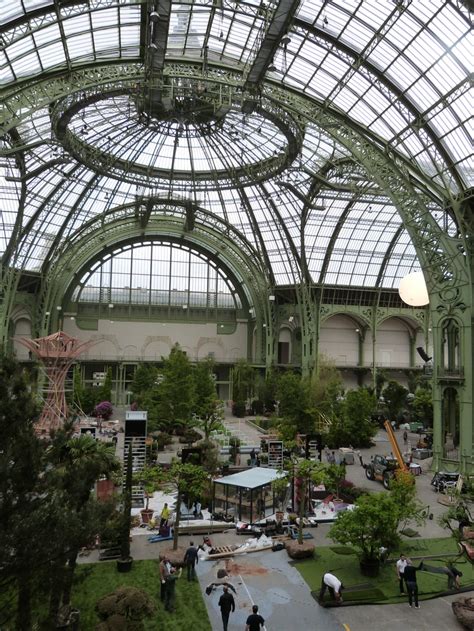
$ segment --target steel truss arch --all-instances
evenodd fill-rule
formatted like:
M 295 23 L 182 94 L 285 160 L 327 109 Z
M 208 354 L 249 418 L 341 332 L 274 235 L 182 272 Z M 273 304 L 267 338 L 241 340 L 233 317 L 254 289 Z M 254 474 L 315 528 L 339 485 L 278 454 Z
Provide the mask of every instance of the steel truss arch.
M 303 128 L 274 100 L 262 99 L 253 108 L 254 112 L 271 122 L 284 135 L 287 144 L 274 155 L 255 161 L 245 162 L 244 155 L 240 165 L 232 166 L 219 170 L 197 172 L 192 170 L 180 171 L 136 163 L 133 159 L 126 160 L 108 150 L 93 146 L 73 132 L 68 126 L 73 117 L 80 114 L 87 106 L 106 99 L 125 95 L 132 99 L 145 90 L 143 82 L 139 82 L 132 87 L 107 89 L 102 85 L 89 89 L 82 88 L 57 101 L 51 109 L 52 128 L 59 144 L 81 163 L 99 173 L 138 185 L 152 187 L 166 186 L 172 176 L 174 182 L 181 181 L 192 181 L 196 190 L 209 188 L 209 180 L 217 181 L 220 188 L 254 183 L 278 175 L 295 160 L 301 149 L 304 133 Z M 205 94 L 200 98 L 216 111 L 222 108 L 240 109 L 243 102 L 243 94 L 241 89 L 234 86 L 223 86 L 221 82 L 216 83 L 207 77 L 198 79 L 202 90 L 205 85 Z M 174 93 L 184 88 L 178 86 L 180 78 L 168 75 L 166 81 L 162 82 L 162 92 L 171 99 Z M 144 131 L 150 126 L 143 124 Z M 156 132 L 159 133 L 159 121 Z
M 386 97 L 397 109 L 407 122 L 407 127 L 396 136 L 399 142 L 403 141 L 406 132 L 416 129 L 422 143 L 427 150 L 432 142 L 435 149 L 435 155 L 430 155 L 435 165 L 437 161 L 442 161 L 448 168 L 459 190 L 463 190 L 464 184 L 456 169 L 451 166 L 453 160 L 425 119 L 423 115 L 395 84 L 391 81 L 375 66 L 366 58 L 367 51 L 358 52 L 342 42 L 336 39 L 329 33 L 297 18 L 294 25 L 295 32 L 304 32 L 312 34 L 314 41 L 329 51 L 338 55 L 349 64 L 349 73 L 361 72 L 371 84 L 375 80 Z M 465 79 L 456 89 L 468 90 L 469 80 Z M 373 43 L 376 44 L 378 38 L 374 37 Z M 341 89 L 340 82 L 337 89 Z
M 143 80 L 145 68 L 141 62 L 113 62 L 98 64 L 89 64 L 74 68 L 71 72 L 46 73 L 16 86 L 5 89 L 0 110 L 0 133 L 5 133 L 18 125 L 36 111 L 82 90 L 110 92 L 118 90 L 133 91 Z M 181 59 L 177 62 L 171 59 L 166 63 L 163 73 L 164 78 L 176 78 L 203 81 L 202 65 L 194 60 Z M 243 79 L 241 71 L 226 66 L 209 63 L 205 76 L 215 84 L 220 84 L 241 92 Z M 401 154 L 397 154 L 400 161 L 404 163 L 408 172 L 428 193 L 449 203 L 450 191 L 438 185 Z M 301 95 L 301 98 L 314 105 L 317 110 L 321 108 L 337 117 L 342 124 L 350 126 L 358 133 L 366 135 L 372 142 L 381 146 L 386 146 L 386 142 L 356 123 L 315 99 Z M 286 91 L 290 94 L 299 94 L 296 90 L 278 83 L 266 82 L 258 95 L 248 95 L 257 108 L 263 95 L 281 107 L 279 99 L 272 99 L 272 90 Z M 302 118 L 293 112 L 294 119 L 301 124 Z M 244 99 L 248 96 L 242 93 Z
M 135 242 L 152 237 L 182 242 L 202 252 L 219 266 L 229 271 L 237 286 L 242 285 L 246 304 L 254 308 L 257 322 L 263 323 L 267 321 L 266 303 L 268 279 L 264 270 L 255 257 L 250 255 L 252 249 L 247 245 L 246 249 L 241 248 L 243 241 L 236 238 L 236 233 L 215 222 L 201 222 L 198 217 L 193 230 L 188 232 L 183 229 L 183 217 L 174 215 L 152 216 L 144 228 L 128 208 L 110 214 L 106 223 L 101 216 L 92 222 L 62 249 L 58 249 L 50 266 L 43 276 L 39 303 L 37 328 L 46 332 L 48 325 L 55 324 L 47 319 L 46 312 L 52 312 L 52 307 L 61 303 L 69 288 L 78 276 L 78 270 L 100 257 L 104 250 L 128 242 Z
M 358 130 L 348 125 L 341 115 L 319 107 L 309 99 L 287 89 L 266 85 L 262 90 L 271 92 L 271 96 L 285 103 L 285 107 L 290 109 L 322 128 L 349 151 L 366 169 L 373 179 L 394 203 L 412 239 L 423 267 L 427 273 L 431 291 L 437 291 L 453 284 L 467 285 L 470 281 L 465 262 L 465 245 L 462 240 L 447 236 L 441 229 L 428 210 L 428 203 L 433 201 L 426 194 L 415 187 L 404 162 L 396 152 L 385 146 L 377 146 L 368 138 Z
M 253 97 L 257 107 L 260 99 L 276 102 L 291 114 L 301 128 L 310 121 L 319 126 L 349 151 L 372 174 L 373 179 L 395 204 L 412 239 L 426 274 L 431 294 L 448 289 L 439 299 L 443 301 L 452 294 L 451 288 L 471 285 L 465 259 L 466 245 L 462 238 L 456 239 L 445 234 L 431 216 L 427 206 L 432 201 L 413 179 L 415 173 L 422 186 L 428 180 L 402 156 L 359 126 L 351 123 L 343 115 L 325 108 L 314 100 L 286 87 L 275 84 L 266 83 L 262 89 L 262 96 Z M 128 89 L 142 77 L 143 66 L 135 63 L 125 64 L 121 63 L 77 70 L 66 76 L 58 76 L 35 82 L 8 92 L 0 116 L 6 128 L 14 127 L 19 121 L 47 103 L 78 91 L 82 86 L 94 88 L 100 85 L 103 90 L 114 89 Z M 202 76 L 202 65 L 194 63 L 170 63 L 165 66 L 165 75 L 199 80 Z M 238 87 L 242 80 L 241 73 L 214 66 L 208 69 L 209 77 L 215 82 Z M 445 202 L 440 195 L 440 206 L 444 206 Z M 449 197 L 449 191 L 444 190 L 443 195 Z M 433 182 L 428 185 L 433 190 Z

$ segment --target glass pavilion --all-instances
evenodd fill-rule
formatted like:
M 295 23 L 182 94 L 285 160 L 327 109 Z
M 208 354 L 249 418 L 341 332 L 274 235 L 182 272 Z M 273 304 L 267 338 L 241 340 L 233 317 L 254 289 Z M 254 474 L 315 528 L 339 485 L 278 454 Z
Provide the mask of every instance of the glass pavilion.
M 85 325 L 88 317 L 160 321 L 215 322 L 223 334 L 239 320 L 248 322 L 250 358 L 266 368 L 278 363 L 279 325 L 285 319 L 297 326 L 301 349 L 297 361 L 305 373 L 317 369 L 320 323 L 329 312 L 350 313 L 360 332 L 370 330 L 375 341 L 377 328 L 390 308 L 432 342 L 435 466 L 473 468 L 473 372 L 472 307 L 473 284 L 472 13 L 464 0 L 155 0 L 0 0 L 1 183 L 0 222 L 1 283 L 0 328 L 3 343 L 11 344 L 19 319 L 28 319 L 33 337 L 56 330 L 67 312 Z M 431 296 L 429 306 L 417 311 L 402 305 L 396 290 L 403 276 L 422 270 Z M 458 447 L 454 460 L 445 452 L 446 435 L 455 433 Z M 370 367 L 375 380 L 376 360 Z

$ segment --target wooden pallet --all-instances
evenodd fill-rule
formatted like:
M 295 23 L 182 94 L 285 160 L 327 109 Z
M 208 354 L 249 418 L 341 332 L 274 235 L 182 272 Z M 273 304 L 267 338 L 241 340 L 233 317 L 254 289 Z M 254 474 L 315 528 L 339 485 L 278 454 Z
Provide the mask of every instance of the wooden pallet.
M 217 546 L 213 548 L 217 552 L 214 554 L 233 553 L 235 550 L 236 549 L 230 546 Z
M 227 531 L 225 530 L 235 529 L 235 525 L 232 523 L 228 523 L 195 525 L 184 525 L 187 523 L 180 523 L 179 530 L 179 535 L 196 534 L 202 534 L 217 533 Z
M 209 554 L 206 560 L 210 560 L 218 558 L 224 558 L 236 555 L 245 554 L 261 551 L 270 550 L 273 548 L 273 542 L 272 545 L 265 546 L 257 548 L 243 549 L 238 548 L 233 550 L 230 546 L 218 546 L 213 549 L 218 550 L 218 553 Z M 278 541 L 282 541 L 290 539 L 289 535 L 279 535 Z M 276 540 L 276 537 L 273 537 L 273 540 Z
M 273 535 L 272 538 L 273 541 L 283 542 L 284 541 L 290 540 L 291 538 L 289 534 L 281 534 L 279 535 Z

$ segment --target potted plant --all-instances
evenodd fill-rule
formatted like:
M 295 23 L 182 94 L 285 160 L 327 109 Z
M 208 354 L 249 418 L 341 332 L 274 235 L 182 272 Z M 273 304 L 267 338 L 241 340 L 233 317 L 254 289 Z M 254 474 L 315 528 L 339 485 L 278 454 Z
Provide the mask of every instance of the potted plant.
M 304 539 L 303 531 L 308 495 L 308 490 L 311 484 L 320 484 L 325 478 L 325 465 L 307 460 L 303 460 L 296 463 L 294 473 L 296 479 L 297 495 L 299 510 L 298 533 L 297 541 L 291 541 L 286 546 L 287 552 L 291 558 L 297 559 L 308 558 L 313 556 L 315 546 Z
M 140 484 L 144 490 L 145 500 L 145 507 L 140 511 L 143 523 L 148 523 L 152 518 L 154 511 L 149 508 L 149 501 L 157 487 L 163 476 L 161 468 L 157 466 L 149 466 L 151 467 L 146 467 L 141 471 L 134 475 L 134 482 Z
M 289 482 L 287 476 L 278 478 L 272 482 L 272 489 L 274 497 L 277 502 L 276 519 L 277 522 L 282 522 L 284 515 L 284 508 L 283 503 L 285 499 L 288 487 Z
M 240 452 L 240 446 L 241 442 L 239 438 L 232 435 L 229 440 L 229 455 L 231 462 L 235 465 L 237 465 Z
M 360 567 L 362 575 L 374 577 L 378 575 L 380 564 L 380 548 L 391 548 L 399 541 L 397 530 L 399 519 L 396 500 L 387 493 L 374 493 L 369 495 L 363 495 L 355 501 L 355 510 L 343 512 L 332 526 L 329 532 L 329 536 L 333 541 L 345 545 L 352 545 L 355 549 L 359 558 Z
M 132 475 L 133 453 L 132 446 L 130 442 L 127 457 L 125 483 L 123 491 L 123 501 L 122 516 L 120 534 L 120 550 L 121 554 L 119 559 L 117 559 L 117 570 L 122 573 L 129 572 L 131 569 L 133 560 L 130 554 L 130 534 L 132 494 Z
M 332 464 L 326 467 L 325 475 L 325 482 L 327 487 L 330 492 L 334 494 L 333 500 L 335 503 L 344 501 L 340 497 L 340 489 L 343 482 L 345 478 L 345 465 L 340 465 Z

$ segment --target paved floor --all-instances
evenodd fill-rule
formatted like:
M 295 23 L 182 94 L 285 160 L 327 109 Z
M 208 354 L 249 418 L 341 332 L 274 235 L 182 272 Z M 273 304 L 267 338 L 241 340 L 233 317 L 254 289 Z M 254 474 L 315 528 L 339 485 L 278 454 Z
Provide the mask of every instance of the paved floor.
M 235 586 L 237 592 L 234 596 L 237 611 L 230 618 L 229 631 L 242 631 L 253 604 L 259 605 L 259 613 L 265 618 L 267 631 L 289 631 L 297 628 L 303 631 L 339 631 L 344 628 L 331 612 L 320 607 L 313 598 L 308 587 L 297 570 L 288 563 L 288 557 L 285 551 L 276 552 L 267 551 L 250 554 L 228 560 L 202 562 L 198 564 L 198 576 L 202 588 L 213 630 L 223 629 L 218 602 L 222 590 L 219 586 L 209 596 L 205 595 L 205 589 L 216 577 L 218 569 L 223 568 L 228 571 L 231 584 Z
M 298 572 L 289 562 L 285 551 L 277 552 L 266 551 L 249 554 L 226 561 L 200 562 L 196 568 L 211 622 L 213 631 L 219 631 L 223 628 L 217 602 L 222 591 L 220 587 L 209 596 L 205 596 L 205 588 L 216 576 L 218 567 L 226 567 L 236 588 L 236 611 L 230 618 L 229 631 L 242 631 L 245 627 L 245 621 L 253 603 L 259 604 L 261 615 L 266 619 L 267 631 L 340 631 L 461 631 L 462 627 L 457 622 L 452 612 L 451 603 L 457 596 L 444 597 L 422 602 L 420 610 L 410 609 L 407 603 L 391 605 L 356 606 L 325 609 L 320 607 L 311 595 L 308 587 Z M 437 524 L 437 517 L 447 509 L 437 502 L 437 495 L 430 485 L 432 474 L 429 470 L 431 460 L 420 461 L 424 473 L 416 479 L 417 493 L 423 505 L 429 506 L 434 518 L 422 526 L 414 526 L 422 537 L 446 537 L 446 532 Z M 170 547 L 170 542 L 148 543 L 146 531 L 134 537 L 131 546 L 132 556 L 136 559 L 158 558 L 160 549 Z M 373 491 L 385 491 L 379 482 L 367 480 L 364 470 L 358 463 L 347 467 L 347 477 L 357 485 Z M 388 454 L 391 450 L 385 431 L 381 430 L 376 437 L 376 445 L 368 450 L 362 450 L 364 461 L 370 460 L 370 456 L 377 453 Z M 234 529 L 227 532 L 212 535 L 213 545 L 243 543 L 245 539 L 236 535 Z M 316 546 L 329 544 L 328 533 L 330 525 L 322 524 L 317 528 L 311 529 Z M 180 547 L 186 548 L 191 538 L 183 535 L 179 540 Z M 95 561 L 97 556 L 95 551 L 80 561 L 87 562 Z M 411 434 L 410 440 L 414 445 L 418 436 Z M 398 441 L 402 444 L 401 432 L 397 432 Z

